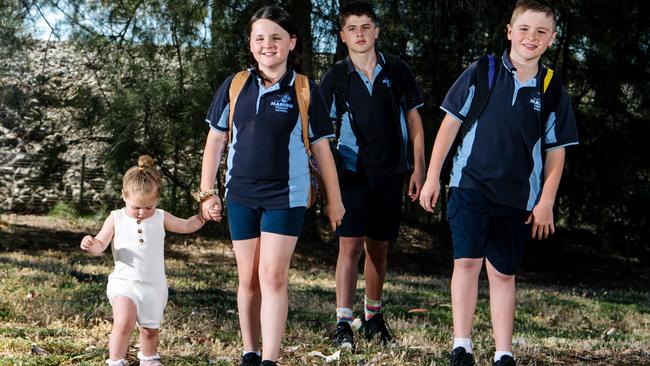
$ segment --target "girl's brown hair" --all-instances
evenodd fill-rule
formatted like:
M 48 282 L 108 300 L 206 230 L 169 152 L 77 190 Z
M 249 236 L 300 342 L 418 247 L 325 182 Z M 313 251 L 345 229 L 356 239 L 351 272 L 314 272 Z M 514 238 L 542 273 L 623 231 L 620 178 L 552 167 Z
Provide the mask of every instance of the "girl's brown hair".
M 300 57 L 303 49 L 302 38 L 295 23 L 288 13 L 282 8 L 275 5 L 266 6 L 258 10 L 249 21 L 247 29 L 248 35 L 250 36 L 252 29 L 253 23 L 261 19 L 267 19 L 277 24 L 282 28 L 289 33 L 290 37 L 296 37 L 296 43 L 294 49 L 289 52 L 287 63 L 290 66 L 298 73 L 303 73 L 300 61 Z M 259 72 L 257 62 L 254 58 L 253 54 L 249 50 L 249 57 L 252 64 Z
M 159 196 L 162 186 L 162 176 L 155 168 L 154 159 L 147 155 L 141 155 L 138 160 L 138 165 L 130 168 L 125 174 L 123 178 L 123 183 L 122 190 L 124 197 L 128 197 L 131 193 L 135 194 Z

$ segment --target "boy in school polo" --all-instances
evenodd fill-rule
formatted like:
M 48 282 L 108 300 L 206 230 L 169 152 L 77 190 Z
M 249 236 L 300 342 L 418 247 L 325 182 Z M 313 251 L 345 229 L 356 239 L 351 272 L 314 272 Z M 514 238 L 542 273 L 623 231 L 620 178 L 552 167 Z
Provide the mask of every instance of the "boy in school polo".
M 254 209 L 262 207 L 266 209 L 287 209 L 307 206 L 309 184 L 303 182 L 310 176 L 304 172 L 309 169 L 304 150 L 298 105 L 294 88 L 295 70 L 289 69 L 279 82 L 268 88 L 261 86 L 262 81 L 256 70 L 250 68 L 251 75 L 246 82 L 235 104 L 237 118 L 234 121 L 232 135 L 232 147 L 228 153 L 227 161 L 229 169 L 226 178 L 226 195 L 228 202 Z M 324 138 L 334 138 L 332 127 L 327 117 L 329 112 L 320 88 L 310 79 L 311 91 L 309 115 L 310 125 L 309 136 L 311 145 Z M 206 121 L 213 128 L 223 132 L 228 132 L 229 99 L 228 95 L 232 76 L 219 88 L 210 108 Z M 291 232 L 299 236 L 303 220 L 297 220 L 299 225 Z
M 542 239 L 554 232 L 553 207 L 564 164 L 565 147 L 579 143 L 575 119 L 566 90 L 561 86 L 558 104 L 545 121 L 541 121 L 544 66 L 540 64 L 540 57 L 555 40 L 555 12 L 545 1 L 519 0 L 507 27 L 511 48 L 494 61 L 502 63 L 494 81 L 491 94 L 485 108 L 463 139 L 457 151 L 448 151 L 462 123 L 475 122 L 465 120 L 473 100 L 476 88 L 477 62 L 470 65 L 451 87 L 441 107 L 446 113 L 435 141 L 426 182 L 419 200 L 424 209 L 431 212 L 441 190 L 439 178 L 442 164 L 448 152 L 454 155 L 451 174 L 448 213 L 454 252 L 454 268 L 451 285 L 454 337 L 450 364 L 472 366 L 474 362 L 471 338 L 472 322 L 477 299 L 479 274 L 485 259 L 490 289 L 490 306 L 496 350 L 493 365 L 515 365 L 511 347 L 515 307 L 515 273 L 520 262 L 527 236 Z
M 358 263 L 364 248 L 366 256 L 364 271 L 366 285 L 362 326 L 367 340 L 378 338 L 384 345 L 392 340 L 382 313 L 382 292 L 386 271 L 388 242 L 398 236 L 405 173 L 409 168 L 407 157 L 408 139 L 413 144 L 414 168 L 409 185 L 409 197 L 416 201 L 423 183 L 424 173 L 423 131 L 418 108 L 423 105 L 415 78 L 409 66 L 397 57 L 377 52 L 374 46 L 378 35 L 377 18 L 371 6 L 364 2 L 352 2 L 340 9 L 341 38 L 348 48 L 349 56 L 330 68 L 320 83 L 338 131 L 337 151 L 342 172 L 339 179 L 346 213 L 339 231 L 339 251 L 336 270 L 337 326 L 332 338 L 336 346 L 352 346 L 354 342 L 352 329 L 354 298 L 356 288 Z M 337 95 L 342 95 L 336 88 L 342 84 L 346 87 L 345 111 L 337 111 Z M 342 72 L 335 70 L 343 67 Z

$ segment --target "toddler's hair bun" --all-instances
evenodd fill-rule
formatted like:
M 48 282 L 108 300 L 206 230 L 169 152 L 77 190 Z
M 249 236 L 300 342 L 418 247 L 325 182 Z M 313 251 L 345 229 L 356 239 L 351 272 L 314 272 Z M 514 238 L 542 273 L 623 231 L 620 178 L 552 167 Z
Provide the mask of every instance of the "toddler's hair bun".
M 153 159 L 153 158 L 148 155 L 141 155 L 138 160 L 138 167 L 142 169 L 147 168 L 153 168 L 155 163 Z

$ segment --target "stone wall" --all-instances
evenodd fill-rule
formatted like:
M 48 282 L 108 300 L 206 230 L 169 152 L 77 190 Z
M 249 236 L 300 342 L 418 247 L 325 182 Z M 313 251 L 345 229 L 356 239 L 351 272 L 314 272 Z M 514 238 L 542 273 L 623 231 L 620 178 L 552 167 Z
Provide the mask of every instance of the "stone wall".
M 82 204 L 84 208 L 92 210 L 111 203 L 117 199 L 119 190 L 109 186 L 98 153 L 105 146 L 94 136 L 90 138 L 87 131 L 78 127 L 80 110 L 76 107 L 75 99 L 80 95 L 97 94 L 101 92 L 95 72 L 86 67 L 85 55 L 66 43 L 54 43 L 36 42 L 24 51 L 14 54 L 11 59 L 0 60 L 0 211 L 44 213 L 59 201 L 75 205 Z M 81 160 L 85 156 L 83 193 L 81 189 Z

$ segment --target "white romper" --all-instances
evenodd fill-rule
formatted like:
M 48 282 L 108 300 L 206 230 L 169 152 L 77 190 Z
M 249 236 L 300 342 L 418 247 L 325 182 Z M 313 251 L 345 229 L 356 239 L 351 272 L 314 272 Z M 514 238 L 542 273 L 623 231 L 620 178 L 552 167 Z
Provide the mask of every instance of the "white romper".
M 113 218 L 115 231 L 112 246 L 112 251 L 116 269 L 108 276 L 107 295 L 111 304 L 114 298 L 119 295 L 127 297 L 135 303 L 137 311 L 137 322 L 142 327 L 157 329 L 160 325 L 168 296 L 168 289 L 166 281 L 164 265 L 164 211 L 157 208 L 154 215 L 144 220 L 140 220 L 127 215 L 125 208 L 110 212 Z

